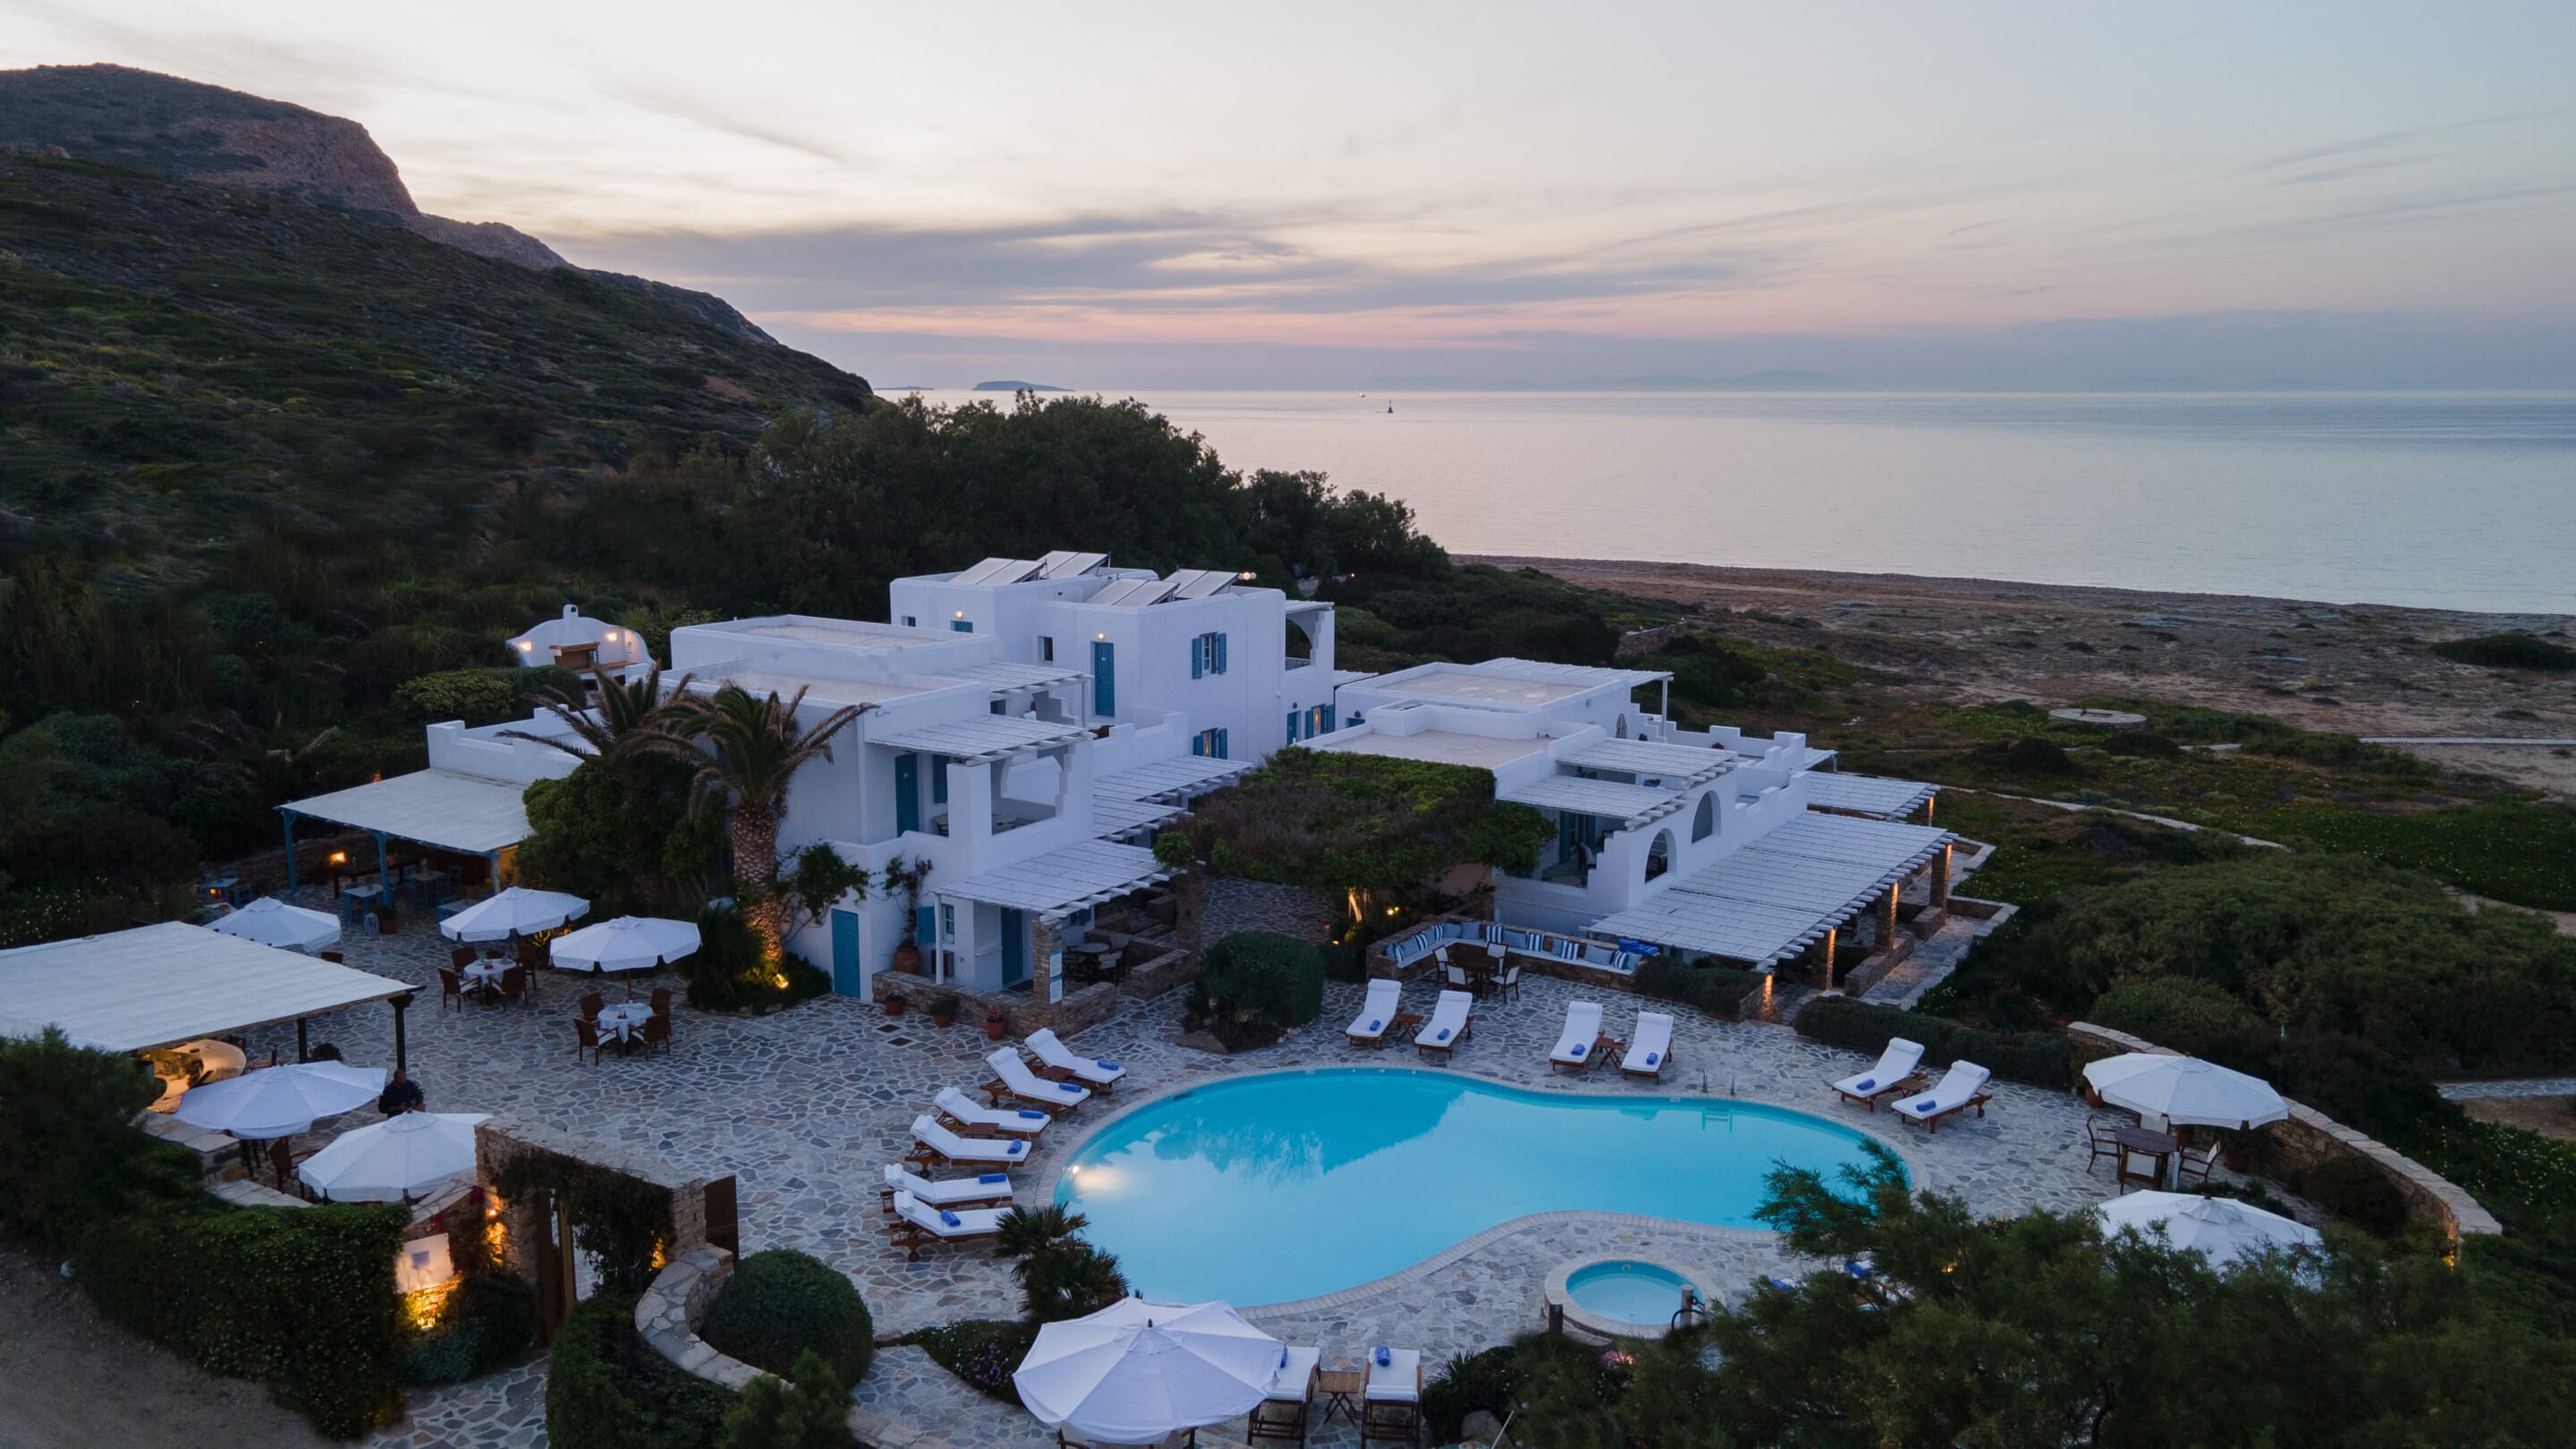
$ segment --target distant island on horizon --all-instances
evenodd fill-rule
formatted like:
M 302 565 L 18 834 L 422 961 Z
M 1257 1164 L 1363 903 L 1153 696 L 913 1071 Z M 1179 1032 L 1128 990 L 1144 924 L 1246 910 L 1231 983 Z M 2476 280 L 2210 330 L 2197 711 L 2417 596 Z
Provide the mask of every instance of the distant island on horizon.
M 976 383 L 971 390 L 979 392 L 1070 392 L 1074 389 L 1019 380 L 990 380 Z

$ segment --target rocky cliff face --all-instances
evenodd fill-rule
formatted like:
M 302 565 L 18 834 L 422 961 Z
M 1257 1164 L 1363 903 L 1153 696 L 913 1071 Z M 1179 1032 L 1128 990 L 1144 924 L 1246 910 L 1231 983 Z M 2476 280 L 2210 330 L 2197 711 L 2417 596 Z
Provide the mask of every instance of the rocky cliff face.
M 128 67 L 92 64 L 0 72 L 0 148 L 42 154 L 54 148 L 77 157 L 227 186 L 285 191 L 361 211 L 380 213 L 427 238 L 487 257 L 535 268 L 566 266 L 565 260 L 535 238 L 500 223 L 466 223 L 421 212 L 393 163 L 359 123 L 292 105 Z

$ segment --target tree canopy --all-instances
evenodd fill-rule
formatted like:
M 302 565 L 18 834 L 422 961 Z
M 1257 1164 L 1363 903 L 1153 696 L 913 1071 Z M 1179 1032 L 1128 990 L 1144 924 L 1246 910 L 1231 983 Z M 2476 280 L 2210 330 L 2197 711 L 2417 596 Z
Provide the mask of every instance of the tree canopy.
M 1282 882 L 1325 892 L 1399 892 L 1421 887 L 1456 865 L 1473 863 L 1525 871 L 1535 866 L 1547 828 L 1544 816 L 1530 807 L 1494 800 L 1494 775 L 1481 768 L 1341 752 L 1321 752 L 1291 747 L 1274 754 L 1264 767 L 1200 803 L 1195 819 L 1182 823 L 1219 873 Z

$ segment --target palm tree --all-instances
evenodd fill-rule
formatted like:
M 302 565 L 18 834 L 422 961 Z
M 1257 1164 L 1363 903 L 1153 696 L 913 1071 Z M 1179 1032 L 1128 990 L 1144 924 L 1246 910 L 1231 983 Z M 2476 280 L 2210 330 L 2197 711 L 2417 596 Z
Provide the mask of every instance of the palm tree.
M 534 741 L 615 769 L 651 751 L 653 740 L 679 700 L 687 698 L 692 676 L 684 676 L 671 689 L 675 701 L 665 705 L 661 665 L 648 660 L 643 676 L 622 681 L 595 664 L 590 672 L 596 700 L 582 686 L 549 688 L 543 706 L 569 729 L 571 737 L 514 729 L 501 731 L 502 738 Z
M 798 715 L 806 690 L 783 703 L 775 692 L 758 697 L 730 683 L 711 695 L 677 694 L 660 724 L 642 734 L 640 749 L 689 757 L 697 766 L 691 785 L 693 811 L 731 807 L 727 824 L 744 918 L 759 936 L 768 957 L 775 960 L 784 936 L 783 905 L 777 888 L 778 834 L 790 781 L 809 762 L 832 759 L 830 739 L 864 712 L 865 706 L 842 706 L 810 729 L 799 730 Z M 711 758 L 698 750 L 701 743 L 714 747 Z

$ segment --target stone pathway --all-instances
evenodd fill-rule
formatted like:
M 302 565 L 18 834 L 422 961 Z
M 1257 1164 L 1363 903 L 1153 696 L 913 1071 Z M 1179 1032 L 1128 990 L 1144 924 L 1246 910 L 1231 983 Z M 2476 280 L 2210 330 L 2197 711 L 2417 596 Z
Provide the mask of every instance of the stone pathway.
M 1862 994 L 1863 1001 L 1909 1009 L 1953 974 L 1977 941 L 1990 934 L 2019 911 L 2017 906 L 2002 903 L 1996 915 L 1982 919 L 1957 914 L 1947 915 L 1932 937 L 1921 942 L 1905 959 Z
M 348 964 L 420 985 L 409 1028 L 410 1066 L 434 1110 L 503 1112 L 662 1159 L 693 1173 L 737 1176 L 745 1249 L 799 1248 L 843 1269 L 863 1291 L 881 1334 L 1017 1311 L 1008 1267 L 982 1250 L 931 1250 L 916 1264 L 888 1245 L 876 1189 L 881 1169 L 909 1146 L 908 1124 L 942 1086 L 980 1084 L 990 1045 L 976 1026 L 935 1027 L 917 1015 L 890 1020 L 856 999 L 826 997 L 769 1017 L 713 1016 L 681 1009 L 669 1055 L 577 1063 L 571 1017 L 587 980 L 546 972 L 536 1006 L 439 1010 L 435 971 L 449 950 L 415 911 L 397 936 L 348 936 Z M 1532 977 L 1518 1002 L 1480 1007 L 1475 1035 L 1447 1070 L 1544 1091 L 1731 1097 L 1797 1108 L 1868 1130 L 1897 1150 L 1923 1187 L 1959 1193 L 1987 1213 L 2082 1207 L 2114 1195 L 2107 1170 L 2087 1176 L 2083 1106 L 2068 1094 L 2003 1084 L 1986 1118 L 1953 1120 L 1934 1138 L 1835 1102 L 1825 1083 L 1867 1064 L 1859 1055 L 1809 1043 L 1783 1027 L 1717 1022 L 1680 1007 L 1673 1071 L 1661 1085 L 1549 1076 L 1544 1059 L 1570 998 L 1603 999 L 1614 1035 L 1632 1023 L 1639 1000 Z M 1609 1246 L 1673 1258 L 1731 1294 L 1781 1263 L 1769 1239 L 1681 1224 L 1553 1214 L 1504 1225 L 1401 1275 L 1320 1301 L 1253 1312 L 1270 1329 L 1345 1355 L 1382 1341 L 1419 1347 L 1436 1363 L 1537 1324 L 1537 1294 L 1547 1272 L 1570 1257 Z M 1076 1039 L 1080 1049 L 1127 1064 L 1129 1075 L 1110 1107 L 1242 1072 L 1348 1064 L 1414 1065 L 1410 1052 L 1352 1049 L 1340 1034 L 1362 999 L 1359 985 L 1331 983 L 1322 1019 L 1259 1051 L 1223 1058 L 1177 1047 L 1181 992 L 1129 1006 Z M 533 1446 L 543 1444 L 543 1361 L 479 1381 L 413 1393 L 410 1418 L 376 1440 L 379 1445 Z M 969 1449 L 1036 1444 L 1028 1418 L 891 1353 L 858 1391 L 862 1403 Z M 390 1064 L 392 1013 L 377 1005 L 314 1020 L 310 1040 L 335 1043 L 356 1064 Z M 1035 1201 L 1070 1148 L 1110 1116 L 1095 1106 L 1050 1130 L 1022 1198 Z M 254 1051 L 293 1050 L 292 1026 L 251 1034 Z M 1406 1001 L 1427 1012 L 1432 988 L 1417 983 Z
M 2437 1089 L 2445 1099 L 2456 1101 L 2479 1099 L 2576 1097 L 2576 1077 L 2441 1083 Z

